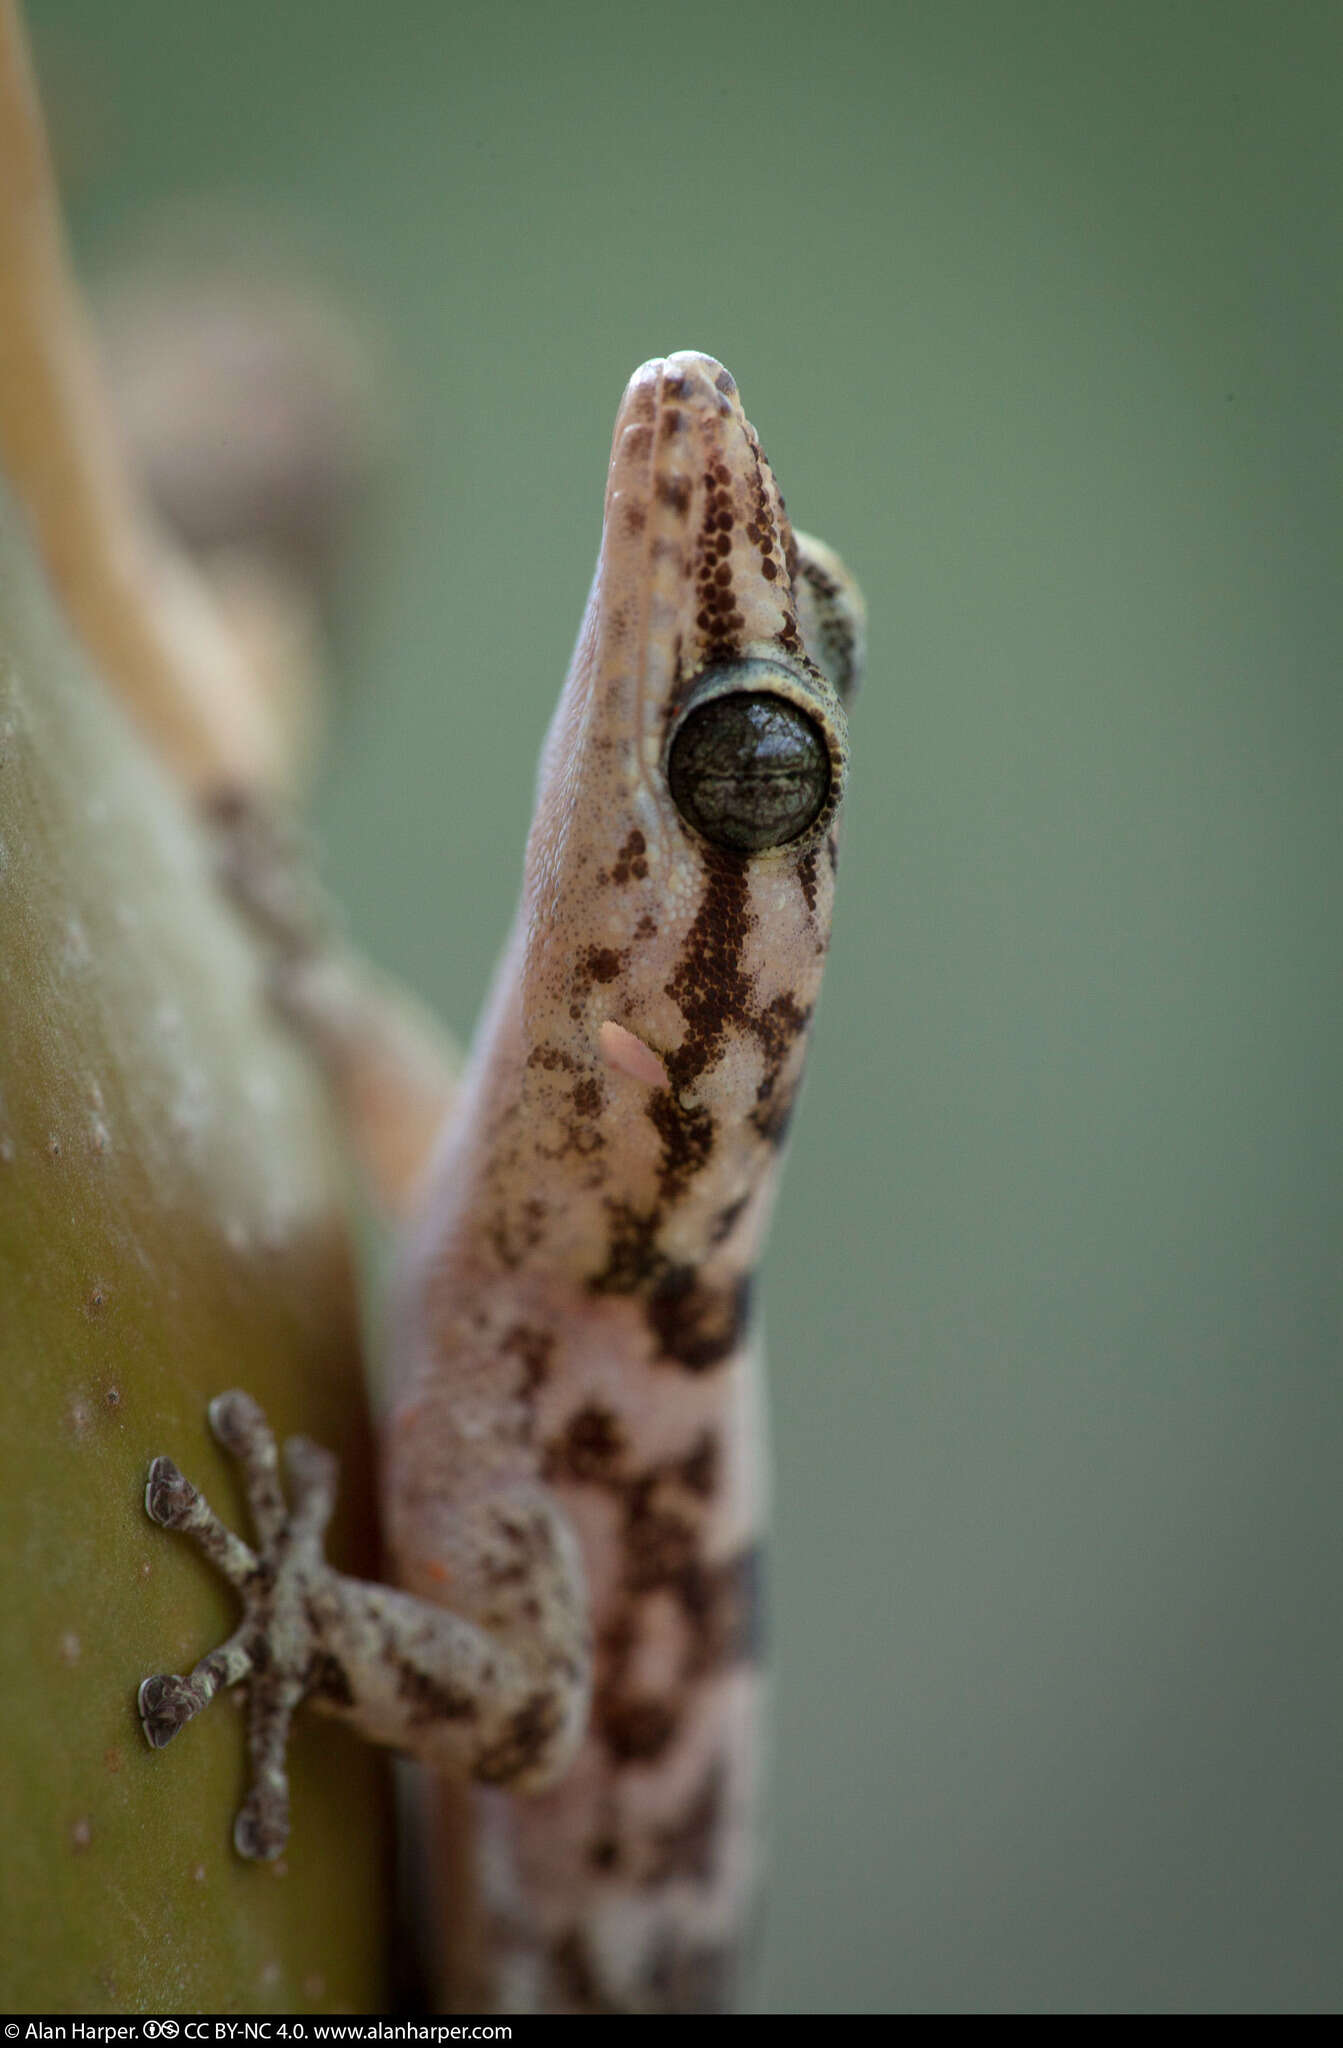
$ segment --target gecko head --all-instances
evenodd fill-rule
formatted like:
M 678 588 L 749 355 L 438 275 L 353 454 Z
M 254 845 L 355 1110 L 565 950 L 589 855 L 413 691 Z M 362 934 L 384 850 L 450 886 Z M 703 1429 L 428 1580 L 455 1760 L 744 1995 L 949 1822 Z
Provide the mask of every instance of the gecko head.
M 686 352 L 643 365 L 626 388 L 615 426 L 598 575 L 594 688 L 605 693 L 625 742 L 627 767 L 645 787 L 664 827 L 689 827 L 710 844 L 749 854 L 768 853 L 825 831 L 842 798 L 848 739 L 841 699 L 846 676 L 826 673 L 829 639 L 807 631 L 813 594 L 780 493 L 730 373 L 712 357 Z M 707 776 L 720 785 L 721 807 L 709 788 L 697 802 L 693 787 Z M 796 776 L 797 805 L 787 802 L 783 783 Z
M 685 1039 L 686 948 L 699 949 L 694 988 L 726 975 L 736 1000 L 747 978 L 768 1001 L 769 963 L 699 943 L 707 893 L 731 882 L 743 932 L 752 927 L 800 1008 L 818 978 L 828 932 L 835 833 L 848 768 L 844 696 L 856 671 L 861 631 L 834 601 L 845 573 L 828 551 L 798 539 L 731 375 L 712 357 L 689 351 L 644 364 L 629 381 L 615 423 L 598 566 L 569 677 L 542 757 L 537 813 L 528 854 L 528 950 L 524 1004 L 551 1043 L 562 1026 L 587 1042 L 606 1019 L 629 1027 L 661 1054 Z

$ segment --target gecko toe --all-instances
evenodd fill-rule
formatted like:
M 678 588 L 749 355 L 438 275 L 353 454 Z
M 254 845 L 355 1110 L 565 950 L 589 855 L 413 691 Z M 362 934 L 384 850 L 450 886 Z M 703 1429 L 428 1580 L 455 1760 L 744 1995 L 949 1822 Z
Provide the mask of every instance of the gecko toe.
M 264 1786 L 256 1786 L 248 1796 L 235 1818 L 233 1833 L 234 1846 L 239 1855 L 250 1860 L 273 1861 L 283 1852 L 289 1834 L 289 1810 L 287 1792 L 276 1793 Z
M 196 1490 L 170 1458 L 160 1456 L 153 1460 L 150 1467 L 145 1492 L 145 1509 L 151 1520 L 165 1528 L 179 1527 L 188 1517 L 196 1499 Z
M 275 1438 L 262 1408 L 249 1394 L 236 1388 L 216 1397 L 208 1406 L 209 1423 L 218 1442 L 239 1465 L 251 1516 L 263 1550 L 278 1540 L 288 1516 L 279 1482 L 279 1462 Z
M 216 1397 L 209 1403 L 207 1412 L 211 1428 L 218 1442 L 236 1457 L 244 1458 L 252 1451 L 258 1440 L 269 1436 L 269 1429 L 260 1405 L 242 1389 L 232 1389 Z
M 198 1703 L 191 1691 L 188 1680 L 177 1674 L 155 1674 L 145 1679 L 138 1689 L 137 1706 L 146 1740 L 151 1748 L 160 1749 L 166 1746 L 198 1709 Z
M 284 1448 L 285 1465 L 289 1477 L 295 1516 L 324 1525 L 334 1506 L 340 1464 L 333 1453 L 305 1437 L 292 1437 L 286 1441 Z

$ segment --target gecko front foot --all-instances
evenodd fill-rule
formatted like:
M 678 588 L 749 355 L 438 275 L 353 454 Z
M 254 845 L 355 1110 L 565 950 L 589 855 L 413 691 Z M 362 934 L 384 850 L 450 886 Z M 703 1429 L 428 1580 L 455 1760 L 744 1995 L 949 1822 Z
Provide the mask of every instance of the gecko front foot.
M 293 1711 L 304 1698 L 322 1691 L 330 1671 L 321 1620 L 335 1576 L 322 1555 L 322 1540 L 334 1505 L 337 1467 L 335 1457 L 303 1438 L 289 1439 L 284 1450 L 293 1506 L 288 1510 L 281 1490 L 275 1441 L 261 1409 L 247 1394 L 233 1390 L 210 1403 L 209 1416 L 214 1435 L 239 1463 L 259 1547 L 255 1553 L 224 1525 L 204 1497 L 167 1457 L 153 1460 L 146 1489 L 146 1511 L 158 1525 L 190 1536 L 238 1592 L 245 1615 L 230 1639 L 204 1657 L 189 1675 L 160 1674 L 144 1679 L 137 1698 L 147 1742 L 160 1749 L 223 1688 L 247 1680 L 249 1688 L 248 1742 L 252 1786 L 234 1824 L 234 1846 L 245 1857 L 268 1860 L 280 1855 L 288 1834 L 287 1738 Z

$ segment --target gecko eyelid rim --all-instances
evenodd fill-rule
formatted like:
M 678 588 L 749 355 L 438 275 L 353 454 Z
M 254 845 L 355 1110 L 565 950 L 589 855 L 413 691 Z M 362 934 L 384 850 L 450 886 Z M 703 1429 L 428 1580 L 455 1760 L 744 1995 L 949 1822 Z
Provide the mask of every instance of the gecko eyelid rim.
M 833 690 L 820 675 L 800 674 L 774 661 L 747 660 L 708 667 L 695 681 L 681 702 L 666 748 L 665 772 L 672 799 L 683 821 L 710 844 L 741 855 L 763 854 L 809 839 L 831 822 L 842 795 L 846 754 L 843 711 Z

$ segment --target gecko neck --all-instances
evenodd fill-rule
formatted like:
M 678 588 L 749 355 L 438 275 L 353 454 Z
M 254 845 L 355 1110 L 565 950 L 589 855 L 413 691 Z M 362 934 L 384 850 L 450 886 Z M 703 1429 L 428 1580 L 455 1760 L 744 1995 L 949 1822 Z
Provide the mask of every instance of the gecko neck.
M 598 982 L 560 1013 L 538 996 L 525 909 L 504 959 L 485 1017 L 452 1138 L 438 1166 L 440 1238 L 482 1278 L 492 1267 L 502 1287 L 560 1288 L 594 1298 L 626 1296 L 677 1300 L 694 1286 L 722 1301 L 712 1332 L 691 1341 L 712 1352 L 730 1331 L 737 1338 L 750 1273 L 768 1221 L 789 1111 L 800 1075 L 807 1011 L 797 1007 L 713 1032 L 686 1030 L 680 1046 L 665 1049 L 666 1086 L 655 1086 L 610 1067 L 601 1054 L 601 1025 L 623 1006 L 620 987 Z M 442 1229 L 448 1203 L 457 1227 Z

